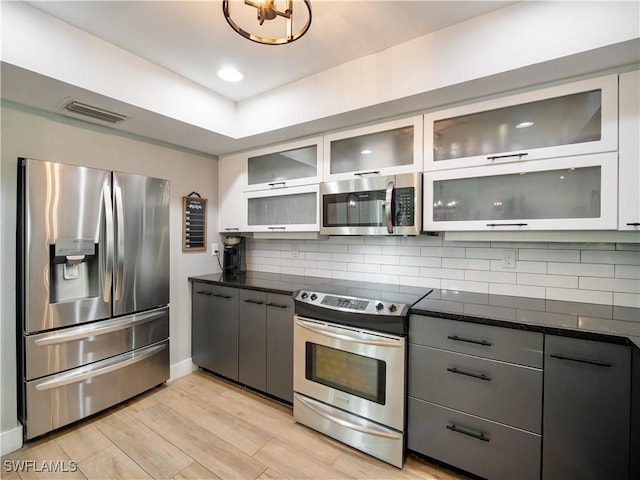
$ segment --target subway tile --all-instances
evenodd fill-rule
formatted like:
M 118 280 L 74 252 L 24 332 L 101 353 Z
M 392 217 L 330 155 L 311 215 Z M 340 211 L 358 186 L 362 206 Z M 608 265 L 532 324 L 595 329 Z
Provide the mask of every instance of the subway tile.
M 638 242 L 634 243 L 620 243 L 616 244 L 616 250 L 623 251 L 640 251 L 640 234 L 638 237 Z
M 545 325 L 576 329 L 578 325 L 577 316 L 564 314 L 550 313 L 518 309 L 516 313 L 516 319 L 520 322 Z
M 506 249 L 546 249 L 548 244 L 545 242 L 511 242 L 495 241 L 491 241 L 491 248 Z
M 296 267 L 309 268 L 317 268 L 317 261 L 313 260 L 295 259 L 289 259 L 286 264 L 290 266 Z
M 464 280 L 464 270 L 454 269 L 431 268 L 429 267 L 420 267 L 419 271 L 419 275 L 423 277 L 427 277 L 442 278 L 451 279 Z
M 615 277 L 618 278 L 636 279 L 640 279 L 640 266 L 622 265 L 615 265 Z
M 350 280 L 357 281 L 364 281 L 364 275 L 362 272 L 340 271 L 332 271 L 330 277 L 334 279 Z
M 256 250 L 251 250 L 251 255 L 255 257 L 279 257 L 281 256 L 280 251 L 269 250 L 259 249 L 254 249 Z
M 400 256 L 400 264 L 402 265 L 422 267 L 441 267 L 442 263 L 442 259 L 438 257 L 410 257 Z
M 420 276 L 420 268 L 416 267 L 396 265 L 385 265 L 382 269 L 383 272 L 390 274 L 405 276 Z
M 364 236 L 333 236 L 329 238 L 329 242 L 333 244 L 358 245 L 364 245 Z
M 261 272 L 280 273 L 281 273 L 281 268 L 280 266 L 272 265 L 268 265 L 256 264 L 254 270 Z
M 348 253 L 350 254 L 354 253 L 357 254 L 361 254 L 380 255 L 382 246 L 378 245 L 349 245 Z
M 376 264 L 354 263 L 348 263 L 348 271 L 356 272 L 371 273 L 380 273 L 380 265 Z
M 280 266 L 280 273 L 284 274 L 297 275 L 301 275 L 301 276 L 305 275 L 305 269 L 301 267 L 284 266 Z
M 522 261 L 518 260 L 516 263 L 515 268 L 507 268 L 503 267 L 502 260 L 491 260 L 491 271 L 507 271 L 519 273 L 535 273 L 542 274 L 547 273 L 547 262 Z
M 613 305 L 613 296 L 612 292 L 571 289 L 551 287 L 546 287 L 546 298 L 553 300 L 562 300 L 578 302 L 592 303 L 609 305 Z
M 297 243 L 298 250 L 301 252 L 318 252 L 319 250 L 319 244 L 315 243 L 305 242 L 304 243 L 300 242 L 302 243 Z
M 518 259 L 521 260 L 537 261 L 560 262 L 580 262 L 580 250 L 566 250 L 530 249 L 520 248 L 518 254 Z
M 517 276 L 517 283 L 523 285 L 547 286 L 551 287 L 572 288 L 578 288 L 578 277 L 574 276 L 560 275 L 546 275 L 540 274 L 518 273 Z
M 483 270 L 488 271 L 490 268 L 490 261 L 485 259 L 478 259 L 456 258 L 442 258 L 442 268 L 450 268 L 470 270 Z
M 442 246 L 443 242 L 443 236 L 417 235 L 419 236 L 412 236 L 402 237 L 401 242 L 402 245 L 417 246 Z
M 441 289 L 447 289 L 460 290 L 479 293 L 489 293 L 489 284 L 485 282 L 475 282 L 462 280 L 450 279 L 441 279 Z
M 491 283 L 508 283 L 512 284 L 516 282 L 516 273 L 498 272 L 489 271 L 469 270 L 464 270 L 464 276 L 465 280 L 476 281 L 483 281 Z
M 586 263 L 575 263 L 553 262 L 549 262 L 547 268 L 547 273 L 551 274 L 562 275 L 590 276 L 605 277 L 614 277 L 614 269 L 613 265 Z
M 326 278 L 330 278 L 332 274 L 332 270 L 328 270 L 313 268 L 305 268 L 304 271 L 306 276 L 319 277 Z
M 608 333 L 625 336 L 640 336 L 640 323 L 615 320 L 584 316 L 580 316 L 578 319 L 578 327 L 581 329 Z
M 332 270 L 346 271 L 347 269 L 347 263 L 343 262 L 320 261 L 318 261 L 317 264 L 317 268 L 321 269 Z
M 365 257 L 361 254 L 339 254 L 333 253 L 333 261 L 336 262 L 362 263 Z
M 631 307 L 613 305 L 613 318 L 619 320 L 627 321 L 640 322 L 640 309 Z
M 507 295 L 536 298 L 545 298 L 545 287 L 522 285 L 511 285 L 507 284 L 491 283 L 489 286 L 489 293 L 493 295 Z
M 439 289 L 441 286 L 441 279 L 426 277 L 400 276 L 399 280 L 400 284 L 410 286 L 418 287 Z
M 547 299 L 546 304 L 544 308 L 549 312 L 577 315 L 581 315 L 595 317 L 608 318 L 612 316 L 613 305 L 602 305 L 589 303 L 554 300 Z
M 630 293 L 636 294 L 640 293 L 640 280 L 636 279 L 621 279 L 597 277 L 580 277 L 579 282 L 579 288 L 586 290 L 596 290 L 617 292 Z
M 376 264 L 387 265 L 399 265 L 399 256 L 389 255 L 369 255 L 365 254 L 363 259 L 364 263 Z
M 492 259 L 496 260 L 502 258 L 502 250 L 493 248 L 466 248 L 466 258 L 488 259 Z
M 517 308 L 529 310 L 538 310 L 545 311 L 545 300 L 540 298 L 517 297 L 508 295 L 492 295 L 494 294 L 488 296 L 490 305 Z
M 442 244 L 444 245 L 442 246 L 459 247 L 464 248 L 468 247 L 473 248 L 490 248 L 492 242 L 486 241 L 453 241 L 445 239 Z
M 548 242 L 548 249 L 555 249 L 590 250 L 615 250 L 615 243 L 598 243 L 592 242 L 588 243 L 582 242 L 583 243 L 559 242 Z
M 613 301 L 614 305 L 628 307 L 640 308 L 640 295 L 636 294 L 626 293 L 617 293 L 617 292 L 613 294 Z
M 516 320 L 516 309 L 512 308 L 484 305 L 464 303 L 464 314 L 473 315 L 479 317 L 512 320 Z
M 485 293 L 468 292 L 452 290 L 440 290 L 440 298 L 444 300 L 461 302 L 462 303 L 469 303 L 489 305 L 489 295 Z
M 394 272 L 389 272 L 385 269 L 383 269 L 383 273 L 376 274 L 374 279 L 368 279 L 374 281 L 378 283 L 383 283 L 387 285 L 399 285 L 399 275 L 391 274 Z M 367 278 L 364 279 L 367 280 Z
M 380 252 L 384 255 L 391 255 L 414 256 L 420 256 L 421 252 L 420 247 L 416 246 L 406 246 L 401 245 L 397 246 L 382 246 L 382 251 Z
M 335 244 L 328 243 L 324 244 L 319 244 L 318 247 L 318 252 L 341 253 L 347 253 L 348 251 L 348 246 L 343 244 Z
M 378 235 L 374 236 L 365 236 L 364 245 L 378 245 L 383 246 L 400 245 L 401 241 L 401 237 L 395 236 L 381 236 Z
M 581 253 L 581 261 L 584 263 L 596 263 L 628 265 L 640 265 L 640 253 L 633 251 L 601 251 L 583 250 Z
M 465 248 L 447 247 L 433 247 L 427 246 L 421 248 L 421 255 L 429 257 L 452 257 L 465 258 Z
M 322 252 L 323 253 L 318 252 L 314 252 L 308 251 L 310 252 L 304 252 L 305 254 L 304 258 L 308 260 L 329 261 L 333 260 L 333 255 L 332 253 Z

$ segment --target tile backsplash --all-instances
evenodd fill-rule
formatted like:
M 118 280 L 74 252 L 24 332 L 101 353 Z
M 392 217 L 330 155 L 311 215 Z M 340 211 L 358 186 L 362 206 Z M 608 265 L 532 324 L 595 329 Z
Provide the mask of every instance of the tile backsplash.
M 376 236 L 332 237 L 310 240 L 249 239 L 247 243 L 247 269 L 258 271 L 362 281 L 379 282 L 502 295 L 510 295 L 542 299 L 593 303 L 626 307 L 640 307 L 640 244 L 617 243 L 489 242 L 456 242 L 444 240 L 442 236 L 421 235 L 416 237 L 390 237 Z M 502 256 L 509 250 L 515 251 L 515 265 L 505 267 Z

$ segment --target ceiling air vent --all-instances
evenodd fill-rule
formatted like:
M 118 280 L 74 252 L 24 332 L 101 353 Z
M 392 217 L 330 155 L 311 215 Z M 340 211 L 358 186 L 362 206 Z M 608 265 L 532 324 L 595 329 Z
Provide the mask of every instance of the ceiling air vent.
M 70 100 L 64 104 L 63 108 L 68 111 L 76 114 L 91 117 L 91 118 L 114 124 L 124 121 L 128 118 L 126 115 L 110 111 L 75 100 Z

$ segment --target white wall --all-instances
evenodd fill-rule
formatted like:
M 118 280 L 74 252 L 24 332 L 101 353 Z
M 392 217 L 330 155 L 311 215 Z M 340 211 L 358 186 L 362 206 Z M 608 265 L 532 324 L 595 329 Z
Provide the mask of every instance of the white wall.
M 16 329 L 15 276 L 15 257 L 17 157 L 26 157 L 155 176 L 170 180 L 171 201 L 170 212 L 171 244 L 170 257 L 170 328 L 172 373 L 190 366 L 191 349 L 190 340 L 190 292 L 187 277 L 219 271 L 217 262 L 210 252 L 182 253 L 182 197 L 195 190 L 208 200 L 208 238 L 217 243 L 217 162 L 215 158 L 175 149 L 159 143 L 120 134 L 116 131 L 55 115 L 46 114 L 20 105 L 4 102 L 1 111 L 1 222 L 0 293 L 1 297 L 0 314 L 1 375 L 0 380 L 0 440 L 3 454 L 13 448 L 10 444 L 16 437 L 21 440 L 21 430 L 17 430 L 15 336 Z

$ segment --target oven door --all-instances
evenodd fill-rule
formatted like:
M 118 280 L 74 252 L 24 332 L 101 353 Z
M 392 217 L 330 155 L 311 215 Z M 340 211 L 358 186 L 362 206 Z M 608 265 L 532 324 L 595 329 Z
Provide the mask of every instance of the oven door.
M 395 429 L 404 432 L 406 338 L 352 328 L 296 316 L 294 318 L 294 391 L 333 406 Z

